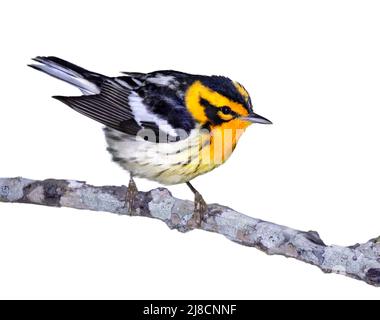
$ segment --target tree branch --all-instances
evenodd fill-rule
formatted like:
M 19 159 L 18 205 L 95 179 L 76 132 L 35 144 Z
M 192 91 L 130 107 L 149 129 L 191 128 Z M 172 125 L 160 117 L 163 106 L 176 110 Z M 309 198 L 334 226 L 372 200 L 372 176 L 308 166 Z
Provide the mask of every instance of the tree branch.
M 303 232 L 283 226 L 253 218 L 237 212 L 227 207 L 216 204 L 209 205 L 206 218 L 199 228 L 206 231 L 216 232 L 239 244 L 256 248 L 265 252 L 270 255 L 281 255 L 292 258 L 317 266 L 324 272 L 342 274 L 366 282 L 371 285 L 380 286 L 380 238 L 370 240 L 366 243 L 348 247 L 336 246 L 327 246 L 315 231 Z M 102 211 L 125 215 L 129 212 L 125 200 L 127 188 L 123 186 L 103 186 L 97 187 L 79 181 L 57 180 L 52 179 L 40 181 L 33 180 L 20 178 L 0 178 L 0 202 L 10 202 L 36 204 L 40 205 Z M 174 198 L 167 189 L 160 188 L 145 192 L 139 192 L 134 203 L 133 215 L 159 219 L 167 224 L 171 229 L 176 229 L 182 232 L 191 231 L 195 226 L 192 218 L 193 202 Z

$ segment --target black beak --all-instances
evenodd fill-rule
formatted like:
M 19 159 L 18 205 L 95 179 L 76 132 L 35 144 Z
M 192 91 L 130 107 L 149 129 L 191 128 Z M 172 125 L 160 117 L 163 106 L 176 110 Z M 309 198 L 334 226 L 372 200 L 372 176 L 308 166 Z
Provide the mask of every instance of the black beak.
M 272 124 L 273 123 L 269 120 L 253 112 L 248 115 L 249 116 L 243 117 L 241 119 L 252 122 L 253 123 L 270 124 Z

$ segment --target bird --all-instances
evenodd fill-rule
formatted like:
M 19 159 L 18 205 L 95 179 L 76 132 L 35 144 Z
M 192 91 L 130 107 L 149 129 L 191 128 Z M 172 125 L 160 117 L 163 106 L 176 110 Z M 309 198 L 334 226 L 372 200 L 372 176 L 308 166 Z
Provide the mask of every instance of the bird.
M 145 178 L 166 185 L 186 183 L 194 195 L 194 211 L 191 219 L 194 226 L 199 226 L 205 218 L 207 211 L 207 204 L 198 190 L 192 185 L 191 180 L 216 168 L 222 164 L 231 156 L 242 134 L 252 123 L 272 124 L 272 122 L 254 112 L 250 95 L 243 85 L 226 77 L 217 75 L 205 76 L 170 70 L 161 70 L 148 73 L 136 72 L 122 72 L 117 76 L 106 76 L 86 69 L 60 58 L 52 56 L 37 56 L 29 66 L 70 84 L 78 88 L 83 94 L 76 96 L 52 96 L 54 98 L 80 113 L 104 125 L 104 132 L 108 150 L 113 160 L 130 173 L 130 178 L 125 201 L 129 211 L 133 213 L 135 200 L 138 192 L 134 177 Z

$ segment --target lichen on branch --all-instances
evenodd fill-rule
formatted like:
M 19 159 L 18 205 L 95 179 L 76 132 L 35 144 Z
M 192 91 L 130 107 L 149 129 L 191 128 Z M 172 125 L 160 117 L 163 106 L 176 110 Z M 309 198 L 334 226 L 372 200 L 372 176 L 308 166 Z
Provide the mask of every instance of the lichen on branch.
M 209 205 L 205 219 L 200 226 L 195 223 L 192 218 L 194 203 L 187 200 L 183 200 L 173 197 L 167 189 L 161 188 L 151 190 L 147 192 L 139 192 L 133 204 L 133 208 L 128 208 L 126 201 L 127 186 L 93 186 L 80 181 L 50 179 L 46 180 L 32 180 L 19 177 L 17 178 L 0 178 L 0 202 L 19 203 L 24 203 L 58 207 L 65 207 L 97 211 L 102 211 L 124 215 L 131 215 L 149 217 L 163 221 L 172 229 L 176 229 L 182 232 L 186 232 L 195 228 L 218 233 L 239 244 L 256 248 L 270 255 L 280 255 L 308 263 L 316 266 L 326 273 L 342 274 L 365 282 L 371 285 L 380 286 L 380 238 L 370 240 L 365 243 L 347 247 L 332 245 L 326 245 L 315 231 L 301 231 L 258 219 L 245 215 L 225 206 L 215 204 Z

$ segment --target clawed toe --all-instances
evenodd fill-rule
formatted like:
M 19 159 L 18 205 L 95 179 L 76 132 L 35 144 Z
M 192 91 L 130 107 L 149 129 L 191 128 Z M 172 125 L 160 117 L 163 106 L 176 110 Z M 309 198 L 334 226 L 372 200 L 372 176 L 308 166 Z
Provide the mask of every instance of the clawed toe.
M 131 176 L 129 183 L 127 192 L 126 197 L 126 205 L 128 209 L 128 214 L 132 215 L 134 211 L 134 207 L 135 199 L 138 193 L 138 190 L 136 185 L 132 177 Z
M 200 193 L 197 192 L 195 195 L 194 204 L 193 220 L 196 226 L 196 227 L 200 227 L 202 222 L 204 220 L 207 213 L 208 209 L 207 205 Z
M 193 214 L 190 225 L 195 228 L 197 228 L 201 226 L 202 220 L 203 222 L 208 211 L 208 209 L 207 204 L 200 193 L 189 183 L 191 182 L 187 182 L 187 184 L 194 194 L 194 209 Z

